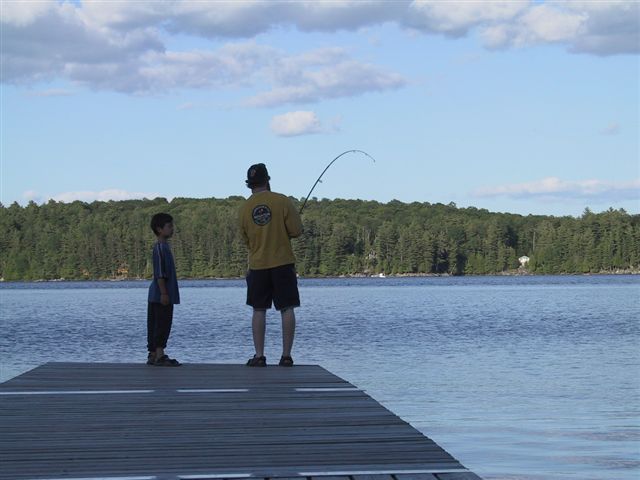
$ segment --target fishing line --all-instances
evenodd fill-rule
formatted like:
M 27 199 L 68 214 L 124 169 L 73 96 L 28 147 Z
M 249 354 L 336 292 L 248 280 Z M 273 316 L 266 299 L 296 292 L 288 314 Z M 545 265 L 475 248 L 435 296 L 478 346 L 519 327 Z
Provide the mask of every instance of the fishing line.
M 364 151 L 355 149 L 353 150 L 348 150 L 342 153 L 333 159 L 326 167 L 322 172 L 314 184 L 306 197 L 302 206 L 299 212 L 301 214 L 306 205 L 308 200 L 311 195 L 317 184 L 321 182 L 321 178 L 334 162 L 344 155 L 350 153 L 361 153 L 372 159 L 371 160 L 375 163 L 375 159 L 370 155 Z

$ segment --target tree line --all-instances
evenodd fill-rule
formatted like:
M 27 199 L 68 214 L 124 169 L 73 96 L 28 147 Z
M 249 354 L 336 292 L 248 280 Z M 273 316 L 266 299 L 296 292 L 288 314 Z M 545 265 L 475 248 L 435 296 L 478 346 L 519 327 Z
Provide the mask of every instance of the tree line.
M 303 216 L 304 234 L 293 242 L 300 276 L 318 276 L 396 274 L 495 274 L 517 271 L 520 256 L 529 256 L 526 272 L 546 274 L 638 271 L 640 260 L 640 215 L 631 215 L 621 209 L 595 213 L 587 209 L 581 217 L 526 216 L 441 204 L 314 199 L 307 204 Z M 247 270 L 247 252 L 238 230 L 237 215 L 243 196 L 224 199 L 167 199 L 61 203 L 54 201 L 41 205 L 32 202 L 25 206 L 15 203 L 7 207 L 0 204 L 0 277 L 6 280 L 149 278 L 152 272 L 150 253 L 155 238 L 149 226 L 151 215 L 164 210 L 175 218 L 176 232 L 171 242 L 180 278 L 241 277 Z

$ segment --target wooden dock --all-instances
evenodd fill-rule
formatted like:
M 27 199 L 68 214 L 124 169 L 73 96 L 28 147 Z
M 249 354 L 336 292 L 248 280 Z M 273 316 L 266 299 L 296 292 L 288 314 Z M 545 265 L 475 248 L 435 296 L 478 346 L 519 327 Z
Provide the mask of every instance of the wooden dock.
M 193 480 L 258 478 L 283 480 L 318 477 L 322 480 L 466 480 L 479 479 L 439 446 L 354 386 L 319 366 L 250 368 L 242 365 L 216 364 L 185 365 L 178 368 L 155 367 L 135 364 L 48 363 L 0 385 L 0 480 L 56 480 L 60 479 L 105 480 Z

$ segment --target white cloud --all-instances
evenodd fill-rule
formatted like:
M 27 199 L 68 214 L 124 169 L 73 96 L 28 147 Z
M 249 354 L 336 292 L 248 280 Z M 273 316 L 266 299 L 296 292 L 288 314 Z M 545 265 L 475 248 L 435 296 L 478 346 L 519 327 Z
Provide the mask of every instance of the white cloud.
M 359 62 L 350 58 L 340 49 L 321 49 L 293 56 L 273 48 L 252 43 L 228 44 L 214 50 L 174 51 L 166 49 L 163 35 L 176 32 L 208 36 L 251 36 L 274 25 L 280 13 L 286 11 L 285 22 L 309 9 L 345 13 L 376 7 L 374 3 L 362 2 L 349 6 L 323 2 L 316 8 L 314 3 L 297 4 L 284 2 L 166 2 L 113 2 L 91 1 L 78 4 L 47 2 L 47 8 L 13 8 L 12 13 L 2 17 L 3 47 L 0 59 L 2 82 L 25 84 L 62 78 L 96 89 L 135 94 L 159 93 L 184 88 L 208 89 L 229 86 L 248 86 L 267 90 L 267 95 L 247 104 L 266 105 L 346 96 L 396 87 L 403 83 L 399 75 L 386 72 L 381 68 Z M 347 66 L 361 80 L 360 85 L 333 69 L 344 70 Z M 322 78 L 337 78 L 332 86 L 322 82 Z M 310 67 L 309 78 L 304 78 L 301 73 L 305 67 Z M 339 56 L 343 62 L 334 66 L 328 64 Z M 291 95 L 288 91 L 303 92 Z M 374 73 L 373 81 L 367 76 Z M 334 24 L 328 21 L 327 28 Z
M 511 46 L 521 47 L 535 44 L 548 43 L 570 42 L 578 37 L 583 28 L 587 17 L 586 13 L 561 10 L 545 4 L 541 4 L 529 8 L 510 23 L 500 23 L 486 27 L 482 33 L 486 45 L 491 48 L 497 48 Z
M 616 182 L 590 179 L 592 180 L 569 181 L 554 177 L 548 177 L 538 181 L 481 188 L 473 193 L 479 197 L 496 197 L 503 196 L 518 199 L 528 199 L 535 198 L 547 200 L 588 199 L 596 201 L 609 202 L 614 202 L 626 200 L 640 200 L 640 179 Z
M 604 56 L 615 54 L 636 54 L 640 52 L 640 3 L 636 0 L 580 1 L 569 1 L 565 0 L 564 4 L 568 10 L 586 15 L 581 32 L 569 45 L 571 52 L 593 54 Z
M 285 137 L 319 133 L 325 131 L 317 115 L 312 111 L 295 111 L 279 115 L 273 117 L 270 125 L 272 132 L 279 136 L 285 136 Z
M 507 48 L 549 43 L 562 44 L 572 52 L 605 55 L 640 52 L 640 2 L 611 0 L 606 2 L 560 1 L 541 3 L 530 0 L 496 1 L 460 1 L 424 0 L 384 2 L 373 0 L 309 0 L 292 2 L 244 1 L 186 1 L 106 2 L 102 0 L 90 0 L 78 3 L 49 1 L 35 2 L 4 1 L 1 22 L 3 41 L 0 64 L 2 82 L 21 84 L 63 78 L 94 88 L 131 93 L 157 93 L 179 88 L 217 88 L 228 85 L 259 85 L 256 80 L 267 81 L 267 91 L 250 100 L 249 104 L 264 105 L 303 102 L 395 88 L 405 83 L 399 75 L 346 56 L 340 49 L 324 49 L 300 55 L 289 55 L 270 47 L 248 43 L 223 46 L 215 50 L 173 51 L 167 48 L 168 37 L 177 34 L 216 38 L 249 38 L 276 28 L 296 28 L 302 31 L 325 31 L 352 30 L 390 22 L 419 32 L 459 37 L 477 30 L 489 48 Z M 285 79 L 286 66 L 299 76 Z M 333 54 L 339 62 L 324 63 Z
M 415 0 L 411 4 L 402 23 L 426 33 L 443 33 L 450 36 L 458 37 L 466 35 L 471 29 L 485 24 L 511 20 L 526 9 L 529 4 L 529 0 L 517 0 L 497 2 L 493 1 L 469 1 Z
M 272 56 L 277 54 L 274 49 L 253 44 L 227 45 L 214 51 L 172 52 L 148 52 L 138 58 L 136 62 L 128 62 L 120 64 L 106 63 L 98 65 L 79 64 L 67 66 L 66 73 L 73 79 L 93 88 L 137 94 L 160 93 L 182 88 L 202 89 L 207 88 L 216 88 L 246 84 L 251 86 L 257 82 L 261 73 L 271 61 Z
M 166 30 L 212 38 L 228 37 L 233 38 L 247 38 L 280 27 L 294 26 L 302 31 L 335 31 L 341 29 L 352 30 L 370 25 L 399 20 L 411 2 L 407 0 L 395 0 L 391 2 L 382 2 L 378 0 L 308 0 L 286 1 L 251 0 L 205 0 L 195 1 L 181 0 L 169 2 L 158 1 L 132 2 L 106 2 L 102 0 L 84 0 L 83 7 L 89 16 L 113 28 L 125 29 L 137 26 L 162 23 Z
M 298 58 L 284 59 L 274 64 L 270 69 L 277 78 L 274 79 L 274 86 L 270 91 L 260 93 L 246 100 L 246 104 L 251 106 L 266 107 L 292 103 L 303 103 L 316 102 L 322 99 L 354 96 L 367 92 L 381 91 L 399 88 L 406 84 L 406 80 L 398 74 L 386 71 L 373 65 L 365 64 L 345 58 L 332 64 L 320 56 L 315 60 L 316 64 L 308 58 Z M 335 51 L 328 54 L 334 57 Z
M 81 8 L 87 20 L 88 21 L 97 25 L 102 25 L 108 28 L 125 31 L 137 28 L 143 28 L 157 24 L 172 18 L 174 9 L 177 4 L 187 2 L 164 1 L 160 0 L 126 1 L 83 0 Z
M 562 11 L 546 5 L 536 5 L 523 14 L 520 20 L 525 30 L 530 38 L 525 38 L 524 43 L 536 43 L 569 41 L 578 36 L 584 23 L 587 18 L 587 14 L 582 12 Z
M 43 203 L 49 200 L 53 200 L 65 203 L 70 203 L 77 200 L 85 202 L 114 200 L 114 201 L 134 199 L 142 199 L 146 198 L 151 199 L 161 196 L 159 193 L 131 192 L 119 189 L 109 189 L 100 191 L 77 191 L 65 192 L 54 195 L 41 194 L 33 190 L 23 192 L 23 198 L 28 201 L 34 201 L 37 203 Z
M 131 192 L 119 189 L 106 189 L 108 190 L 97 191 L 85 191 L 65 192 L 53 196 L 52 199 L 57 201 L 66 203 L 78 200 L 86 202 L 97 201 L 140 199 L 148 198 L 151 199 L 161 196 L 157 193 Z
M 521 47 L 549 43 L 565 44 L 570 52 L 583 53 L 605 56 L 619 54 L 640 54 L 640 3 L 633 1 L 619 1 L 613 0 L 604 2 L 563 1 L 531 4 L 517 16 L 507 22 L 491 22 L 480 28 L 480 33 L 488 48 L 498 48 Z
M 136 64 L 147 52 L 165 50 L 157 31 L 151 28 L 143 28 L 122 32 L 115 31 L 90 21 L 81 7 L 66 3 L 48 3 L 48 8 L 39 9 L 29 16 L 18 16 L 20 21 L 15 20 L 16 15 L 4 16 L 4 1 L 1 22 L 3 44 L 0 59 L 2 81 L 10 83 L 27 83 L 42 80 L 48 80 L 60 77 L 75 80 L 73 71 L 79 69 L 89 69 L 110 66 L 112 70 Z M 23 2 L 28 5 L 39 2 Z M 13 6 L 15 2 L 6 2 Z
M 57 7 L 55 0 L 32 1 L 33 2 L 7 1 L 2 1 L 2 23 L 18 26 L 24 26 L 34 22 L 39 17 L 44 15 Z
M 246 105 L 269 106 L 348 96 L 400 87 L 406 82 L 400 75 L 353 59 L 342 48 L 324 48 L 290 56 L 284 51 L 251 42 L 224 45 L 214 50 L 168 51 L 161 42 L 159 30 L 143 23 L 143 18 L 154 19 L 149 5 L 118 9 L 103 3 L 91 4 L 88 11 L 66 4 L 51 8 L 32 18 L 29 24 L 18 26 L 3 19 L 2 81 L 17 84 L 30 83 L 62 77 L 94 89 L 115 91 L 132 94 L 156 94 L 183 88 L 206 89 L 243 86 L 265 91 L 246 101 Z M 124 24 L 143 25 L 121 32 L 108 26 L 97 25 L 96 9 L 105 12 L 105 17 L 120 28 Z M 126 13 L 133 15 L 127 24 Z

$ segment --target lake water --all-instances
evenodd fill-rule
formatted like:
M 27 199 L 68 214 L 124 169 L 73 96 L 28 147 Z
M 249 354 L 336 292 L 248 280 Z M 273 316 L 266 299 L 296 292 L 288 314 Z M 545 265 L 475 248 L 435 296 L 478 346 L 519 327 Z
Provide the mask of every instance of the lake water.
M 640 479 L 640 276 L 589 276 L 537 277 L 470 277 L 300 280 L 302 307 L 297 311 L 298 325 L 293 355 L 297 363 L 319 364 L 361 388 L 446 449 L 464 465 L 487 479 L 604 479 Z M 142 362 L 146 360 L 146 299 L 148 282 L 118 282 L 0 283 L 1 329 L 1 382 L 47 361 Z M 252 353 L 249 307 L 244 305 L 245 289 L 243 280 L 181 281 L 182 304 L 176 308 L 168 352 L 183 362 L 243 363 Z M 268 313 L 267 362 L 277 362 L 281 352 L 279 315 Z

